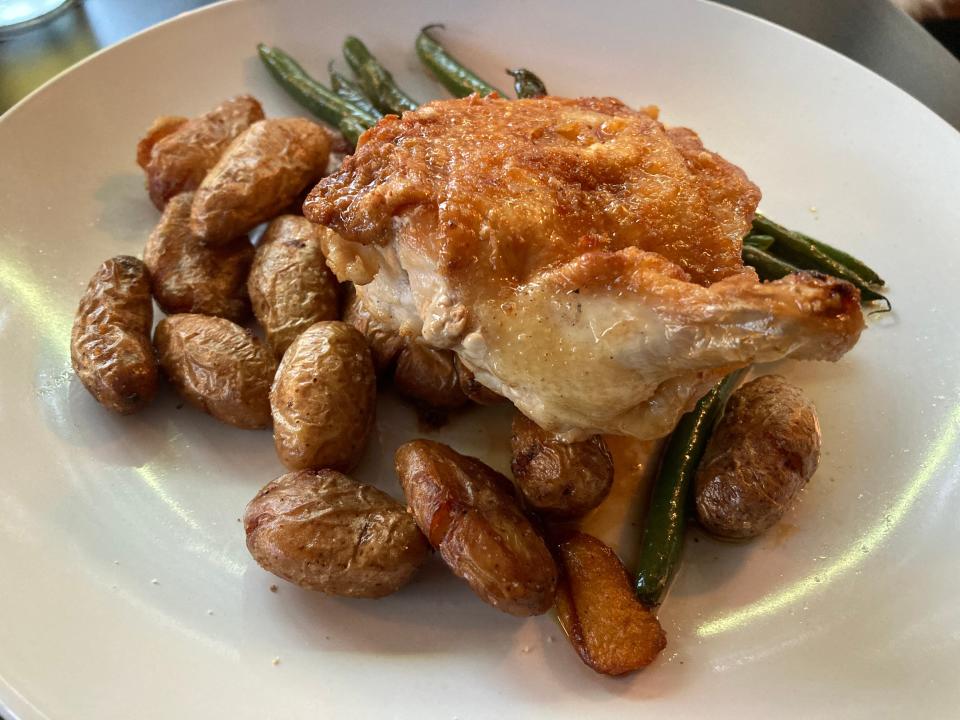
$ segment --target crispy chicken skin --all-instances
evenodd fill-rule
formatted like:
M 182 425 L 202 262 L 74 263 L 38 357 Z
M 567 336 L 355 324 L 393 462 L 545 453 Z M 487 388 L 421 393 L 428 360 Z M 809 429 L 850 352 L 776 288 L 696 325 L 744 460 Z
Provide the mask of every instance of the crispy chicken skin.
M 385 244 L 396 238 L 431 260 L 444 275 L 486 295 L 528 281 L 545 266 L 571 260 L 586 251 L 635 247 L 659 253 L 684 269 L 699 283 L 717 280 L 741 269 L 740 240 L 748 229 L 761 194 L 740 169 L 704 149 L 694 132 L 683 129 L 665 130 L 650 111 L 634 111 L 613 98 L 547 98 L 517 101 L 473 98 L 429 103 L 416 112 L 385 119 L 365 136 L 362 148 L 316 190 L 306 203 L 312 220 L 333 227 L 353 241 Z
M 741 261 L 741 237 L 747 232 L 761 193 L 741 170 L 705 148 L 696 134 L 684 128 L 665 129 L 652 110 L 633 110 L 612 98 L 506 100 L 474 97 L 434 102 L 400 117 L 388 116 L 363 136 L 355 154 L 313 190 L 303 208 L 307 217 L 337 231 L 326 251 L 329 264 L 341 280 L 353 280 L 363 306 L 402 333 L 454 351 L 482 384 L 510 399 L 541 427 L 572 437 L 609 432 L 650 439 L 667 434 L 678 419 L 721 375 L 745 364 L 787 357 L 836 360 L 855 343 L 863 326 L 857 291 L 846 283 L 806 273 L 763 284 Z

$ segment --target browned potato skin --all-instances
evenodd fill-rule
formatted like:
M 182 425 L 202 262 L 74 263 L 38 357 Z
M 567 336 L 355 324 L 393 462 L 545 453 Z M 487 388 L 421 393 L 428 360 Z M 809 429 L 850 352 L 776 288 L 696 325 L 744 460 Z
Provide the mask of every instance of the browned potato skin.
M 557 554 L 562 572 L 556 598 L 556 609 L 559 621 L 571 643 L 585 664 L 599 673 L 617 676 L 648 666 L 666 646 L 666 636 L 655 615 L 636 598 L 625 568 L 612 549 L 593 536 L 578 532 L 572 534 L 558 545 Z
M 330 145 L 329 135 L 320 125 L 303 118 L 283 118 L 258 121 L 253 124 L 233 141 L 203 180 L 196 192 L 192 210 L 191 225 L 194 233 L 210 244 L 224 243 L 283 212 L 307 186 L 321 177 L 326 167 Z
M 243 234 L 224 246 L 212 247 L 205 244 L 191 232 L 189 224 L 193 193 L 183 193 L 168 201 L 158 224 L 148 239 L 144 252 L 144 261 L 150 272 L 152 293 L 166 314 L 195 313 L 222 317 L 240 323 L 250 316 L 250 302 L 247 292 L 247 279 L 255 252 L 247 237 Z
M 517 410 L 513 419 L 511 440 L 512 456 L 511 466 L 516 484 L 526 504 L 539 513 L 560 519 L 578 517 L 597 507 L 607 496 L 612 486 L 614 470 L 612 457 L 601 437 L 596 435 L 584 441 L 567 443 L 541 428 Z
M 168 378 L 182 396 L 194 406 L 220 420 L 240 428 L 252 429 L 268 427 L 270 421 L 269 391 L 276 369 L 275 359 L 264 344 L 250 331 L 226 319 L 198 314 L 178 314 L 162 319 L 155 330 L 154 342 L 161 367 Z
M 312 223 L 301 216 L 283 215 L 272 221 L 259 242 L 247 285 L 255 316 L 265 331 L 267 339 L 278 360 L 299 334 L 318 321 L 339 319 L 339 285 L 333 273 L 327 268 L 319 237 L 332 231 Z
M 454 354 L 454 363 L 460 388 L 464 395 L 472 402 L 483 405 L 502 404 L 507 402 L 505 398 L 477 381 L 472 371 L 463 363 L 458 355 Z
M 451 410 L 461 407 L 467 403 L 468 399 L 461 389 L 454 362 L 454 355 L 452 351 L 432 348 L 418 341 L 414 340 L 407 343 L 399 354 L 394 373 L 394 386 L 400 394 L 430 408 L 440 410 Z
M 359 483 L 336 471 L 322 469 L 291 472 L 270 482 L 247 505 L 244 517 L 247 547 L 254 559 L 266 570 L 303 588 L 345 597 L 378 598 L 391 594 L 407 584 L 422 564 L 428 552 L 428 544 L 404 506 L 377 488 Z
M 695 478 L 695 498 L 699 521 L 712 534 L 725 539 L 738 540 L 757 537 L 779 521 L 799 491 L 814 474 L 820 459 L 821 436 L 815 408 L 798 388 L 777 375 L 765 375 L 745 384 L 730 397 L 724 414 L 709 441 Z
M 152 323 L 152 304 L 148 272 L 142 261 L 130 256 L 118 256 L 104 262 L 90 281 L 81 299 L 73 324 L 71 336 L 71 356 L 72 366 L 85 387 L 100 404 L 120 414 L 130 414 L 144 407 L 155 395 L 158 383 L 157 363 L 150 343 L 150 331 Z
M 542 538 L 521 510 L 511 482 L 478 459 L 461 455 L 446 445 L 426 440 L 416 440 L 399 447 L 395 457 L 396 469 L 410 508 L 420 528 L 456 575 L 466 580 L 480 598 L 502 611 L 519 616 L 543 614 L 553 605 L 557 576 L 556 565 Z
M 183 192 L 195 190 L 232 141 L 252 124 L 264 118 L 262 107 L 254 97 L 243 95 L 226 101 L 204 115 L 178 123 L 182 118 L 161 117 L 157 119 L 140 142 L 137 151 L 138 162 L 146 173 L 148 193 L 157 208 L 162 210 L 169 199 Z
M 343 321 L 358 330 L 365 338 L 370 348 L 377 374 L 381 375 L 389 371 L 394 365 L 407 340 L 391 329 L 385 326 L 372 316 L 360 301 L 352 284 L 346 292 L 343 314 Z
M 275 448 L 281 461 L 291 471 L 319 466 L 348 472 L 359 462 L 374 423 L 376 395 L 376 377 L 369 350 L 362 335 L 350 326 L 337 320 L 315 323 L 298 337 L 283 356 L 270 396 L 274 427 Z
M 136 152 L 137 164 L 145 170 L 149 163 L 153 147 L 162 139 L 169 135 L 188 122 L 188 118 L 180 116 L 161 116 L 155 119 L 142 138 L 138 142 Z

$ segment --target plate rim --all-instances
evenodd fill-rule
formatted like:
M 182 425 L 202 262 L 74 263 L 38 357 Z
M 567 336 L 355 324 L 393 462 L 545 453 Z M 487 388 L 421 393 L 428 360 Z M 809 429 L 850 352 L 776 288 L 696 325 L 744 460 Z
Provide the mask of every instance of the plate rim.
M 4 123 L 24 106 L 74 71 L 94 61 L 108 52 L 132 42 L 144 35 L 172 24 L 187 20 L 202 13 L 218 11 L 221 7 L 233 6 L 255 5 L 255 0 L 216 0 L 210 4 L 185 11 L 142 29 L 116 42 L 99 49 L 90 55 L 63 69 L 26 95 L 0 115 L 0 132 L 3 132 Z M 886 85 L 905 96 L 956 134 L 960 139 L 960 129 L 956 128 L 944 118 L 910 93 L 871 68 L 830 47 L 799 32 L 739 8 L 732 7 L 717 0 L 686 0 L 686 2 L 711 7 L 722 12 L 729 12 L 770 27 L 793 36 L 797 39 L 826 51 L 842 61 L 853 65 L 869 73 Z

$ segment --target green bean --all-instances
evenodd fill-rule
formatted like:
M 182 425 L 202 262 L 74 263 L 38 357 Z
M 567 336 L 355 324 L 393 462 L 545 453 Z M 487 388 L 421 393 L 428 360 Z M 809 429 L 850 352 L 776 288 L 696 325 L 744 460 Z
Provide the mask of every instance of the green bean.
M 753 267 L 762 280 L 776 280 L 789 274 L 805 269 L 796 266 L 784 260 L 772 252 L 765 250 L 758 246 L 751 244 L 746 238 L 742 250 L 742 256 L 744 263 Z M 889 312 L 892 308 L 890 301 L 884 296 L 867 287 L 860 287 L 861 302 L 879 302 L 886 306 L 873 312 Z
M 842 278 L 859 285 L 865 284 L 862 278 L 829 257 L 824 255 L 821 251 L 786 228 L 775 223 L 762 216 L 758 215 L 753 221 L 753 232 L 772 236 L 775 240 L 775 254 L 782 259 L 800 268 L 816 270 L 831 275 Z
M 870 284 L 877 287 L 883 287 L 887 284 L 875 271 L 860 260 L 846 252 L 809 236 L 799 233 L 795 233 L 800 237 L 808 241 L 826 255 L 837 261 L 857 274 Z
M 424 26 L 416 39 L 416 52 L 423 63 L 446 89 L 456 97 L 464 97 L 474 93 L 485 96 L 495 92 L 504 97 L 502 92 L 487 83 L 457 60 L 429 35 L 428 31 L 434 28 L 444 28 L 440 23 Z
M 347 77 L 336 71 L 333 67 L 333 60 L 328 66 L 328 70 L 332 89 L 337 95 L 375 117 L 382 118 L 382 114 L 364 92 L 362 88 Z
M 767 250 L 774 244 L 774 238 L 768 235 L 756 234 L 751 233 L 743 238 L 743 243 L 763 250 Z
M 799 233 L 795 233 L 761 215 L 756 215 L 753 224 L 754 233 L 771 235 L 776 240 L 770 250 L 770 254 L 801 269 L 814 270 L 846 280 L 859 287 L 862 302 L 883 302 L 890 310 L 890 303 L 884 296 L 872 289 L 868 283 L 856 273 L 839 262 L 823 253 L 819 248 Z
M 870 284 L 855 271 L 842 263 L 826 254 L 809 238 L 799 233 L 790 230 L 758 214 L 753 221 L 753 233 L 771 235 L 775 240 L 774 253 L 801 268 L 817 270 L 849 281 L 861 288 Z
M 790 230 L 780 225 L 758 213 L 754 221 L 754 232 L 761 232 L 777 237 L 779 233 L 792 236 L 807 244 L 811 245 L 825 255 L 858 276 L 868 284 L 882 287 L 886 283 L 876 272 L 862 261 L 844 251 L 799 232 Z
M 349 35 L 343 43 L 343 55 L 355 74 L 363 90 L 381 112 L 401 114 L 405 111 L 416 109 L 420 104 L 401 90 L 394 80 L 390 72 L 375 58 L 362 41 L 355 37 Z
M 749 368 L 743 368 L 730 374 L 718 383 L 699 401 L 694 409 L 683 416 L 668 440 L 662 456 L 642 537 L 635 592 L 645 605 L 652 607 L 660 604 L 679 563 L 688 518 L 692 480 L 708 440 L 730 394 L 736 387 Z
M 296 101 L 318 117 L 334 127 L 338 127 L 342 118 L 351 114 L 369 127 L 377 122 L 377 118 L 348 102 L 309 76 L 306 72 L 294 59 L 278 48 L 271 48 L 261 43 L 258 47 L 259 56 L 275 79 Z
M 742 256 L 744 263 L 753 267 L 762 280 L 775 280 L 800 270 L 797 267 L 776 257 L 759 247 L 745 243 L 742 249 Z
M 519 68 L 517 69 L 507 69 L 506 73 L 514 78 L 514 87 L 517 98 L 533 98 L 542 97 L 548 94 L 544 84 L 540 78 L 531 71 L 525 68 Z
M 370 128 L 353 115 L 345 115 L 337 126 L 345 138 L 355 147 L 362 133 Z

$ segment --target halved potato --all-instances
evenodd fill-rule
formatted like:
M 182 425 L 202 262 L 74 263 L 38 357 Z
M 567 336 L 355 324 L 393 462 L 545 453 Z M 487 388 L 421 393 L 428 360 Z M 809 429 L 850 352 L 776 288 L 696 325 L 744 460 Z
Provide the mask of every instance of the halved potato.
M 562 573 L 558 586 L 555 606 L 559 620 L 567 636 L 584 663 L 599 673 L 617 676 L 640 669 L 650 664 L 666 646 L 665 634 L 655 615 L 636 598 L 625 568 L 612 549 L 593 536 L 578 532 L 572 534 L 559 544 L 557 551 Z

